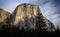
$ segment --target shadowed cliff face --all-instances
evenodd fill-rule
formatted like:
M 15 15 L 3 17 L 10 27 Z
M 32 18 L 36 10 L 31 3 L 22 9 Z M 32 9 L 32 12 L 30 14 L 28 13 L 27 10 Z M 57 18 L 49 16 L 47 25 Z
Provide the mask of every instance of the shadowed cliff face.
M 10 13 L 2 9 L 0 9 L 0 23 L 4 22 L 5 20 L 5 18 L 6 20 L 9 15 L 10 17 Z
M 22 29 L 27 30 L 31 30 L 31 29 L 40 31 L 41 30 L 54 31 L 55 29 L 52 23 L 45 18 L 41 13 L 38 6 L 29 4 L 20 4 L 22 5 L 18 5 L 13 13 L 11 17 L 11 23 L 15 26 L 19 28 L 21 30 Z

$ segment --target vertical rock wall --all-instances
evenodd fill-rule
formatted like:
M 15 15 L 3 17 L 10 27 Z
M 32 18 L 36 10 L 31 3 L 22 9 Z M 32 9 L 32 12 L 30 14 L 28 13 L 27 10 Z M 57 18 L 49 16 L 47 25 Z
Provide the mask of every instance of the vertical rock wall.
M 52 29 L 53 24 L 52 26 L 51 23 L 47 20 L 45 18 L 41 13 L 38 6 L 37 5 L 25 4 L 20 4 L 22 5 L 18 5 L 12 15 L 12 21 L 11 21 L 15 27 L 16 26 L 20 28 L 20 29 L 24 28 L 26 30 L 35 29 L 33 30 L 38 29 L 38 30 L 41 29 L 45 29 L 49 31 L 55 28 L 53 27 Z M 49 28 L 49 26 L 50 26 L 50 27 Z

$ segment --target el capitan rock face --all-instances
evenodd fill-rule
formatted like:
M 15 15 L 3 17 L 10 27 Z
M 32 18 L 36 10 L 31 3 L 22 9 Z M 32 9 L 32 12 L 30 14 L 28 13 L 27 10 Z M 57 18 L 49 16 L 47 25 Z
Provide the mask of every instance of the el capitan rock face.
M 15 27 L 19 27 L 20 31 L 22 29 L 29 30 L 33 29 L 34 30 L 38 30 L 38 31 L 42 29 L 42 30 L 46 29 L 44 30 L 50 31 L 54 31 L 55 29 L 52 23 L 42 15 L 40 11 L 38 6 L 37 5 L 25 4 L 20 4 L 22 5 L 18 5 L 13 13 L 11 17 L 11 21 L 12 25 L 17 26 Z
M 6 20 L 8 16 L 9 18 L 10 14 L 10 13 L 2 9 L 0 9 L 0 23 L 4 22 L 5 20 L 5 18 Z

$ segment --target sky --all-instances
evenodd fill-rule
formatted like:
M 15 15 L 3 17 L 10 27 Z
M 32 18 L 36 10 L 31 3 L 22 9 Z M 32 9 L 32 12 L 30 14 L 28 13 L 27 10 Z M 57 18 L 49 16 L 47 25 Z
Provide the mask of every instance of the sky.
M 60 28 L 60 0 L 0 0 L 0 8 L 4 9 L 5 10 L 11 12 L 9 13 L 13 13 L 13 12 L 17 5 L 24 3 L 28 3 L 32 4 L 39 5 L 40 10 L 44 17 L 45 17 L 51 21 L 54 25 L 55 27 L 59 26 Z

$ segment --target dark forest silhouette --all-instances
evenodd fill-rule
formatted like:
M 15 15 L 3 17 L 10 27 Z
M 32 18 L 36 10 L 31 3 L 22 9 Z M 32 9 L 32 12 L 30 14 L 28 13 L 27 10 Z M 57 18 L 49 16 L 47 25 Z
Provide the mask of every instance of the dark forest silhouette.
M 60 32 L 59 29 L 53 32 L 49 32 L 45 30 L 44 31 L 40 30 L 41 31 L 36 31 L 32 30 L 26 31 L 24 29 L 20 30 L 18 28 L 11 26 L 13 27 L 5 26 L 3 24 L 2 29 L 1 31 L 0 29 L 0 33 L 3 33 L 0 35 L 8 36 L 6 35 L 11 36 L 15 36 L 28 37 L 54 37 L 55 35 L 55 37 L 59 36 Z M 57 34 L 58 34 L 58 35 L 57 36 Z

